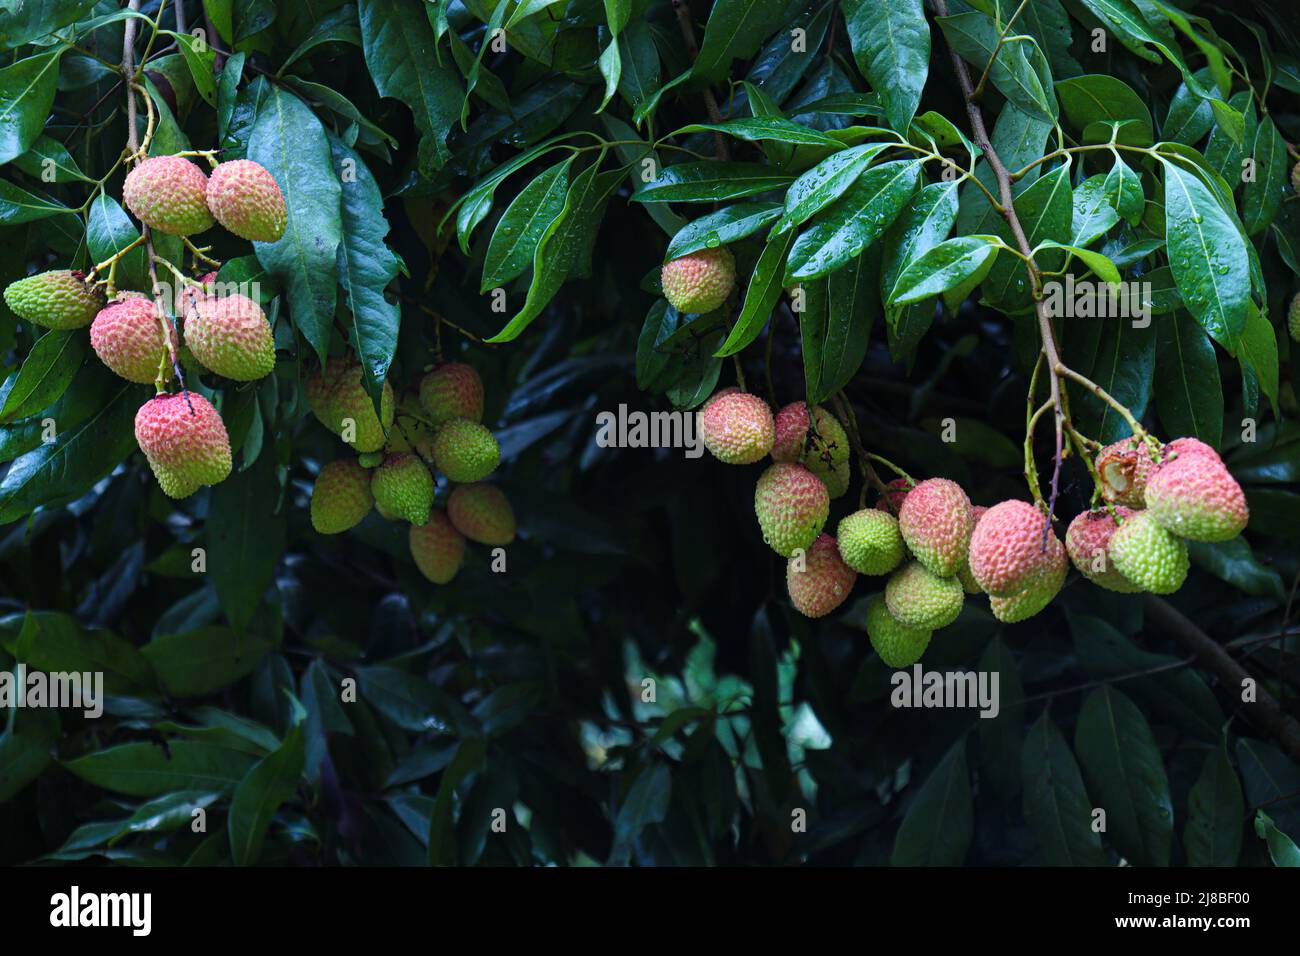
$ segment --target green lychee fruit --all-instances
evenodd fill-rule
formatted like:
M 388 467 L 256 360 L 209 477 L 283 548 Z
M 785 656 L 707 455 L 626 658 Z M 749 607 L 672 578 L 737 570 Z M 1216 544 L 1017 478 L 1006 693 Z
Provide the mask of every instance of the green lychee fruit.
M 819 618 L 835 610 L 848 597 L 856 578 L 856 572 L 842 560 L 835 538 L 821 533 L 801 557 L 793 557 L 788 560 L 786 577 L 788 592 L 794 607 L 807 618 Z
M 273 370 L 276 358 L 273 333 L 267 317 L 257 302 L 241 294 L 198 298 L 187 305 L 184 314 L 184 336 L 186 344 L 200 363 L 212 372 L 236 381 L 253 381 L 263 378 Z
M 1177 591 L 1185 579 L 1189 568 L 1189 558 L 1186 543 L 1158 524 L 1148 512 L 1142 511 L 1127 518 L 1110 538 L 1109 551 L 1116 569 L 1137 587 L 1155 594 L 1168 594 Z
M 661 271 L 661 286 L 668 301 L 680 313 L 689 314 L 710 312 L 723 304 L 735 285 L 735 259 L 725 245 L 692 253 L 664 264 Z
M 968 541 L 967 555 L 956 572 L 956 576 L 966 594 L 972 595 L 982 593 L 983 590 L 975 579 L 970 567 L 969 554 L 969 543 Z M 974 528 L 978 523 L 980 519 L 989 509 L 984 506 L 972 506 L 972 536 Z
M 354 458 L 334 460 L 321 468 L 313 487 L 310 506 L 311 522 L 316 531 L 322 534 L 337 534 L 348 530 L 358 524 L 369 512 L 374 503 L 371 487 L 371 473 Z
M 731 464 L 751 464 L 764 458 L 772 449 L 775 431 L 773 416 L 765 401 L 752 394 L 737 391 L 717 398 L 706 405 L 700 414 L 699 425 L 704 445 L 718 460 Z
M 206 203 L 218 223 L 240 238 L 254 241 L 275 242 L 283 236 L 287 221 L 285 200 L 278 184 L 270 172 L 254 161 L 245 159 L 223 162 L 211 171 L 206 184 Z
M 229 437 L 219 413 L 206 398 L 194 392 L 172 394 L 160 394 L 140 407 L 135 418 L 135 437 L 164 493 L 177 499 L 189 496 L 201 486 L 219 483 L 231 473 L 232 461 Z
M 502 546 L 510 544 L 516 536 L 516 519 L 510 503 L 505 494 L 496 486 L 484 482 L 456 486 L 447 500 L 447 514 L 454 527 L 469 540 L 491 546 Z
M 372 469 L 377 467 L 383 463 L 387 456 L 385 452 L 380 451 L 374 452 L 362 453 L 357 456 L 357 462 L 365 469 Z
M 1236 537 L 1249 523 L 1249 510 L 1243 490 L 1211 447 L 1193 439 L 1179 439 L 1183 443 L 1177 457 L 1161 462 L 1148 482 L 1146 490 L 1147 514 L 1158 524 L 1172 533 L 1190 540 L 1206 542 L 1222 542 Z
M 391 386 L 385 380 L 381 398 L 382 417 L 376 416 L 373 404 L 361 381 L 362 370 L 360 364 L 340 358 L 335 358 L 307 380 L 304 393 L 309 408 L 327 429 L 339 435 L 358 452 L 377 452 L 385 443 L 385 431 L 392 426 L 394 412 L 394 398 Z
M 440 428 L 433 441 L 433 458 L 437 469 L 453 482 L 470 483 L 479 481 L 491 474 L 500 462 L 500 450 L 496 439 L 488 429 L 479 423 L 463 419 L 452 419 Z
M 1155 467 L 1149 448 L 1145 442 L 1130 438 L 1111 443 L 1098 453 L 1095 464 L 1105 499 L 1111 503 L 1137 509 L 1145 507 L 1144 495 L 1147 482 Z
M 933 630 L 947 625 L 956 619 L 964 602 L 964 591 L 955 577 L 936 575 L 918 561 L 912 561 L 892 574 L 886 585 L 885 598 L 890 614 L 899 622 L 910 627 Z
M 157 156 L 145 160 L 127 174 L 123 187 L 123 199 L 128 209 L 147 226 L 159 232 L 179 236 L 187 236 L 205 231 L 215 223 L 206 200 L 208 180 L 200 168 L 186 158 L 175 156 Z
M 441 510 L 433 510 L 424 525 L 410 527 L 408 535 L 409 550 L 419 571 L 430 581 L 437 584 L 445 584 L 454 578 L 462 563 L 466 546 L 465 539 Z
M 372 492 L 377 512 L 391 520 L 405 520 L 414 525 L 424 525 L 428 520 L 434 493 L 434 480 L 428 469 L 418 457 L 409 453 L 397 453 L 387 457 L 382 465 L 370 472 Z
M 849 461 L 851 450 L 847 434 L 841 423 L 828 410 L 815 405 L 811 410 L 809 433 L 801 463 L 824 482 L 832 499 L 842 496 L 848 490 L 850 474 Z
M 796 462 L 802 458 L 810 422 L 808 406 L 804 401 L 787 404 L 779 410 L 774 419 L 774 439 L 771 455 L 775 462 Z
M 1134 593 L 1141 590 L 1116 569 L 1110 553 L 1110 540 L 1119 527 L 1116 516 L 1122 521 L 1136 513 L 1125 506 L 1116 506 L 1114 515 L 1107 509 L 1098 509 L 1078 514 L 1068 528 L 1065 541 L 1067 552 L 1076 569 L 1085 577 L 1100 587 L 1121 593 Z
M 402 452 L 415 452 L 428 461 L 432 459 L 432 447 L 435 431 L 425 420 L 425 413 L 419 401 L 417 390 L 413 389 L 407 392 L 398 404 L 393 425 L 389 432 L 384 448 L 387 453 Z
M 464 363 L 451 362 L 440 365 L 425 375 L 419 385 L 419 402 L 431 426 L 436 429 L 452 419 L 463 419 L 477 423 L 482 422 L 484 407 L 484 388 L 480 377 L 474 368 Z
M 893 618 L 889 611 L 885 597 L 876 594 L 868 603 L 866 613 L 866 628 L 870 643 L 885 664 L 893 668 L 909 667 L 919 661 L 931 640 L 932 630 L 924 628 L 910 627 Z
M 959 485 L 947 479 L 933 478 L 918 483 L 906 496 L 899 513 L 899 526 L 904 540 L 916 559 L 933 573 L 941 577 L 953 577 L 965 563 L 974 522 L 972 506 L 968 497 Z
M 83 327 L 91 323 L 105 303 L 103 294 L 87 285 L 81 272 L 67 270 L 53 270 L 17 280 L 4 289 L 4 299 L 9 308 L 21 319 L 50 329 L 65 330 Z
M 169 372 L 171 349 L 176 347 L 176 336 L 170 322 L 160 317 L 153 301 L 141 294 L 129 293 L 119 297 L 98 313 L 90 329 L 90 340 L 94 350 L 102 362 L 116 374 L 129 381 L 145 384 L 154 382 L 165 362 Z M 168 338 L 162 334 L 165 326 Z
M 795 550 L 809 548 L 823 528 L 829 513 L 829 495 L 823 482 L 801 465 L 792 463 L 777 463 L 768 467 L 758 479 L 755 492 L 755 511 L 764 540 L 777 554 L 789 558 Z
M 1001 597 L 994 596 L 990 598 L 990 608 L 995 617 L 1004 623 L 1016 623 L 1032 617 L 1044 610 L 1059 592 L 1067 574 L 1067 563 L 1063 555 L 1060 560 L 1053 563 L 1045 572 L 1035 579 L 1023 590 L 1013 595 Z
M 1287 325 L 1290 337 L 1295 342 L 1300 343 L 1300 293 L 1297 293 L 1291 300 L 1288 308 L 1287 319 Z
M 894 516 L 878 509 L 861 509 L 841 519 L 836 530 L 836 539 L 842 558 L 849 567 L 864 575 L 885 575 L 896 569 L 905 558 L 905 547 L 897 520 Z
M 1297 162 L 1292 168 L 1290 176 L 1293 189 L 1298 193 L 1300 193 L 1300 162 Z
M 969 563 L 974 580 L 989 596 L 1010 597 L 1025 589 L 1042 575 L 1051 572 L 1066 561 L 1064 546 L 1053 530 L 1047 533 L 1044 547 L 1046 516 L 1033 505 L 1025 501 L 1009 500 L 994 505 L 981 517 L 970 538 Z

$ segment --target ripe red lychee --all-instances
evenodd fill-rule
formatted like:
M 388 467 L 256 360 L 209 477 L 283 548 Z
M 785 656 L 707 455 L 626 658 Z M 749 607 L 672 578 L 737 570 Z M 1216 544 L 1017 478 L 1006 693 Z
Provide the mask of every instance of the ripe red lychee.
M 206 197 L 208 180 L 200 168 L 186 158 L 175 156 L 157 156 L 145 160 L 127 174 L 123 187 L 123 198 L 128 209 L 146 225 L 157 231 L 171 235 L 186 236 L 205 231 L 215 223 L 208 207 Z
M 90 341 L 97 355 L 108 368 L 126 380 L 143 384 L 154 382 L 176 346 L 176 336 L 170 322 L 160 318 L 154 302 L 140 294 L 128 293 L 119 297 L 98 313 L 90 329 Z M 168 338 L 162 334 L 165 326 Z
M 912 482 L 905 478 L 900 477 L 892 480 L 886 484 L 887 491 L 877 502 L 876 507 L 895 515 L 899 514 L 903 503 L 913 486 Z
M 1121 574 L 1115 567 L 1109 551 L 1111 537 L 1119 527 L 1116 516 L 1122 521 L 1137 513 L 1127 507 L 1116 506 L 1114 515 L 1106 508 L 1079 513 L 1068 527 L 1065 541 L 1068 554 L 1076 569 L 1092 582 L 1106 589 L 1123 593 L 1133 593 L 1141 590 Z
M 722 462 L 733 464 L 749 464 L 759 461 L 771 451 L 774 438 L 774 422 L 772 414 L 765 401 L 750 393 L 735 392 L 710 401 L 700 414 L 700 430 L 705 447 Z
M 1244 493 L 1213 448 L 1193 439 L 1179 439 L 1178 456 L 1160 464 L 1148 481 L 1146 489 L 1147 512 L 1158 525 L 1183 538 L 1206 542 L 1223 542 L 1235 537 L 1248 525 L 1249 511 Z
M 809 619 L 822 617 L 839 607 L 851 591 L 857 574 L 842 560 L 834 537 L 821 533 L 801 558 L 789 558 L 787 565 L 787 587 L 793 606 Z
M 280 187 L 270 172 L 254 161 L 243 159 L 219 163 L 209 176 L 206 187 L 206 203 L 212 214 L 221 225 L 240 238 L 254 241 L 275 242 L 283 236 L 287 221 L 286 205 Z
M 947 479 L 933 478 L 918 483 L 905 498 L 899 514 L 899 527 L 905 542 L 917 560 L 933 573 L 942 577 L 952 577 L 964 565 L 974 522 L 972 506 L 968 497 L 959 485 Z
M 1053 530 L 1047 534 L 1046 549 L 1043 541 L 1046 518 L 1044 513 L 1026 501 L 1010 500 L 996 504 L 985 513 L 976 526 L 970 540 L 969 559 L 973 578 L 984 591 L 994 597 L 1009 597 L 1025 589 L 1065 560 L 1064 546 Z
M 225 479 L 231 471 L 232 461 L 228 434 L 219 414 L 207 399 L 195 392 L 171 394 L 160 394 L 140 407 L 135 419 L 135 437 L 163 491 L 172 498 L 185 498 L 201 486 L 215 484 Z

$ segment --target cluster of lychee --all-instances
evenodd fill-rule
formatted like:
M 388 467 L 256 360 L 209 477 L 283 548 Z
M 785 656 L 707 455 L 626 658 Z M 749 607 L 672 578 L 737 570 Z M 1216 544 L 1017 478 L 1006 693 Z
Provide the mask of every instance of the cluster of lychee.
M 485 391 L 479 374 L 468 364 L 452 362 L 436 365 L 398 406 L 390 383 L 384 382 L 378 415 L 362 383 L 362 367 L 354 360 L 332 359 L 306 382 L 306 400 L 316 418 L 360 454 L 328 463 L 320 470 L 311 495 L 311 521 L 318 533 L 335 535 L 356 526 L 374 508 L 384 519 L 407 521 L 409 550 L 419 571 L 433 583 L 446 584 L 457 574 L 464 560 L 467 540 L 490 546 L 504 546 L 515 540 L 516 522 L 511 504 L 500 488 L 484 481 L 500 464 L 500 448 L 492 432 L 482 424 Z M 454 483 L 443 508 L 435 507 L 435 471 Z
M 1170 593 L 1182 585 L 1189 566 L 1186 540 L 1226 541 L 1243 530 L 1249 517 L 1244 494 L 1214 450 L 1196 439 L 1180 438 L 1163 447 L 1153 441 L 1124 441 L 1104 448 L 1096 460 L 1108 506 L 1078 515 L 1069 527 L 1064 545 L 1053 531 L 1043 509 L 1027 501 L 1006 500 L 989 507 L 975 506 L 958 483 L 942 478 L 893 480 L 874 508 L 859 509 L 841 519 L 833 535 L 824 532 L 832 500 L 848 490 L 850 448 L 843 425 L 827 410 L 797 401 L 774 414 L 759 397 L 730 387 L 712 397 L 701 410 L 700 427 L 705 447 L 723 463 L 754 464 L 770 454 L 773 461 L 757 480 L 754 509 L 765 542 L 787 560 L 787 589 L 794 608 L 811 619 L 828 615 L 846 600 L 858 576 L 888 576 L 883 591 L 867 602 L 865 623 L 870 643 L 887 665 L 905 668 L 920 659 L 935 631 L 956 621 L 968 595 L 987 593 L 993 615 L 1005 624 L 1023 621 L 1041 612 L 1063 588 L 1070 560 L 1086 578 L 1112 591 Z

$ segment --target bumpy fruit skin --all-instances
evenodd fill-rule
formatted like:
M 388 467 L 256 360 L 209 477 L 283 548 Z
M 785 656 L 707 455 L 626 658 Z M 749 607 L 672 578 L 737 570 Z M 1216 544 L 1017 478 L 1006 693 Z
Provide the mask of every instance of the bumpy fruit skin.
M 161 394 L 142 405 L 135 418 L 135 437 L 164 493 L 173 498 L 184 498 L 195 492 L 200 486 L 217 484 L 230 474 L 232 461 L 228 434 L 219 414 L 207 399 L 194 392 L 173 394 Z
M 84 327 L 92 322 L 104 304 L 104 296 L 86 284 L 82 273 L 68 270 L 52 270 L 15 281 L 4 289 L 5 303 L 19 318 L 50 329 L 66 330 Z
M 1155 468 L 1149 449 L 1145 442 L 1130 438 L 1121 440 L 1104 447 L 1095 462 L 1104 497 L 1110 502 L 1139 510 L 1145 506 L 1144 494 L 1147 483 Z
M 801 401 L 788 404 L 779 410 L 774 420 L 775 436 L 771 454 L 775 462 L 796 462 L 802 457 L 810 421 L 807 403 Z
M 1191 439 L 1182 439 L 1178 457 L 1162 462 L 1148 482 L 1146 491 L 1147 513 L 1158 525 L 1183 538 L 1205 542 L 1223 542 L 1235 537 L 1248 525 L 1249 511 L 1244 493 L 1217 454 L 1209 446 Z
M 983 593 L 983 590 L 975 579 L 970 569 L 969 550 L 969 541 L 968 540 L 967 555 L 955 574 L 966 594 L 973 595 Z M 982 516 L 989 510 L 987 506 L 972 506 L 972 532 Z
M 494 472 L 500 460 L 499 445 L 491 432 L 481 424 L 463 419 L 453 419 L 440 428 L 433 441 L 433 457 L 437 469 L 453 482 L 468 483 L 479 481 Z
M 482 421 L 484 406 L 484 388 L 480 377 L 474 368 L 464 363 L 446 363 L 432 370 L 424 376 L 419 385 L 419 402 L 431 425 L 436 429 L 452 419 L 463 419 L 477 423 Z
M 837 527 L 836 538 L 841 556 L 849 567 L 862 574 L 876 576 L 890 573 L 901 564 L 905 556 L 905 547 L 896 518 L 886 512 L 874 508 L 860 510 L 841 519 Z
M 483 482 L 457 486 L 451 493 L 447 502 L 447 515 L 456 529 L 469 540 L 491 546 L 502 546 L 510 544 L 516 536 L 516 519 L 510 503 L 505 494 L 496 486 Z
M 842 560 L 835 538 L 826 534 L 820 534 L 808 549 L 802 561 L 803 569 L 799 570 L 799 562 L 792 558 L 787 563 L 787 589 L 793 605 L 803 615 L 810 618 L 821 618 L 838 608 L 849 594 L 856 579 L 856 572 Z
M 208 179 L 197 165 L 182 157 L 172 156 L 158 156 L 146 160 L 129 172 L 123 184 L 123 198 L 129 210 L 145 224 L 156 231 L 172 235 L 187 236 L 205 231 L 215 223 L 207 204 Z
M 1030 503 L 1017 500 L 1008 500 L 991 507 L 977 524 L 970 540 L 969 561 L 974 580 L 990 596 L 1009 597 L 1031 585 L 1041 575 L 1052 571 L 1066 561 L 1064 546 L 1054 531 L 1048 534 L 1046 551 L 1043 547 L 1044 514 Z
M 1110 541 L 1119 525 L 1108 509 L 1098 509 L 1078 514 L 1068 528 L 1065 541 L 1067 552 L 1076 569 L 1085 577 L 1100 587 L 1121 593 L 1134 593 L 1141 590 L 1116 569 L 1110 553 Z M 1127 507 L 1117 506 L 1114 511 L 1122 522 L 1137 513 Z
M 964 602 L 964 590 L 956 578 L 936 575 L 918 561 L 912 561 L 894 573 L 886 583 L 885 598 L 890 613 L 893 618 L 906 626 L 933 630 L 951 624 L 959 614 Z
M 1300 343 L 1300 293 L 1297 293 L 1292 299 L 1288 309 L 1287 320 L 1287 325 L 1290 336 L 1293 341 Z
M 160 320 L 153 302 L 142 294 L 128 294 L 118 298 L 98 313 L 90 329 L 90 342 L 99 359 L 112 371 L 128 381 L 144 384 L 155 382 L 162 363 L 171 355 L 169 347 L 176 347 L 176 336 L 170 322 Z M 162 327 L 167 328 L 167 339 L 163 338 Z
M 1148 512 L 1137 512 L 1122 523 L 1121 527 L 1110 537 L 1109 550 L 1116 568 L 1122 575 L 1142 590 L 1157 594 L 1169 594 L 1177 591 L 1185 579 L 1189 568 L 1189 558 L 1186 543 L 1157 524 Z
M 932 633 L 930 629 L 910 627 L 896 620 L 889 612 L 885 598 L 879 594 L 869 601 L 866 612 L 866 629 L 872 646 L 885 664 L 893 668 L 909 667 L 919 661 L 931 640 Z
M 254 241 L 275 242 L 282 237 L 287 221 L 286 205 L 280 187 L 270 172 L 256 162 L 244 159 L 223 162 L 214 169 L 208 178 L 206 189 L 207 206 L 218 223 L 240 238 Z
M 342 435 L 348 419 L 355 424 L 355 435 L 349 443 L 358 452 L 375 452 L 385 444 L 385 431 L 392 426 L 394 414 L 394 398 L 391 386 L 385 381 L 381 398 L 381 416 L 376 416 L 373 405 L 361 382 L 361 365 L 341 358 L 330 359 L 325 367 L 309 378 L 304 390 L 308 406 L 325 427 L 336 434 Z
M 427 579 L 436 584 L 445 584 L 454 578 L 462 563 L 466 545 L 465 539 L 442 511 L 434 510 L 424 525 L 410 527 L 408 535 L 408 544 L 413 559 L 418 569 Z
M 428 520 L 434 493 L 434 480 L 428 469 L 417 456 L 407 453 L 397 453 L 386 458 L 383 464 L 371 472 L 371 489 L 377 511 L 386 518 L 407 521 L 414 525 L 423 525 Z
M 846 431 L 835 416 L 820 406 L 811 408 L 811 420 L 807 442 L 801 463 L 825 483 L 832 499 L 842 496 L 848 490 L 850 474 L 849 460 L 851 449 Z
M 990 597 L 991 611 L 997 619 L 1005 623 L 1016 623 L 1034 616 L 1044 610 L 1060 590 L 1067 574 L 1067 563 L 1063 555 L 1061 559 L 1053 564 L 1027 587 L 1014 595 L 1002 597 Z
M 322 468 L 313 487 L 310 508 L 312 525 L 320 534 L 337 534 L 348 530 L 357 524 L 368 514 L 374 503 L 371 491 L 371 473 L 354 458 L 333 460 Z
M 212 296 L 195 299 L 185 308 L 184 331 L 185 343 L 200 363 L 212 372 L 236 381 L 253 381 L 263 378 L 273 370 L 276 360 L 273 334 L 268 319 L 258 303 L 240 293 L 220 297 Z
M 829 496 L 825 484 L 802 465 L 791 463 L 777 463 L 768 467 L 758 479 L 755 492 L 755 510 L 764 540 L 777 554 L 789 558 L 796 549 L 808 549 L 823 528 L 829 513 Z
M 886 484 L 887 491 L 876 503 L 877 508 L 895 515 L 899 514 L 903 503 L 914 485 L 906 479 L 901 477 L 892 480 Z
M 432 447 L 435 431 L 425 420 L 425 413 L 419 402 L 417 390 L 411 389 L 400 399 L 395 414 L 394 425 L 390 430 L 384 448 L 385 453 L 414 451 L 426 460 L 432 460 Z
M 974 524 L 973 511 L 969 498 L 959 485 L 947 479 L 933 478 L 918 483 L 905 498 L 899 514 L 899 525 L 904 540 L 916 559 L 934 574 L 950 578 L 964 565 Z
M 1297 193 L 1300 193 L 1300 162 L 1297 162 L 1291 171 L 1291 180 L 1293 188 Z
M 775 431 L 773 415 L 767 405 L 761 398 L 749 393 L 735 392 L 710 401 L 700 413 L 700 430 L 705 447 L 722 462 L 732 464 L 751 464 L 760 460 L 770 452 L 773 446 Z
M 711 249 L 707 248 L 665 263 L 661 271 L 661 285 L 665 296 L 671 305 L 681 313 L 705 313 L 717 308 L 727 299 L 735 284 L 735 259 L 726 246 Z

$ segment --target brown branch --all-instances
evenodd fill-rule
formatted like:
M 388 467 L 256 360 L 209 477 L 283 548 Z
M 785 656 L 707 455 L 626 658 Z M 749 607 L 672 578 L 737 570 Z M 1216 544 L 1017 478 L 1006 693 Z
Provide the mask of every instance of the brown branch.
M 670 0 L 690 59 L 692 63 L 696 60 L 699 50 L 695 37 L 691 14 L 687 0 Z M 724 121 L 716 99 L 711 89 L 706 85 L 702 93 L 710 122 L 717 124 Z M 715 130 L 716 158 L 724 162 L 729 159 L 729 152 L 724 134 Z

